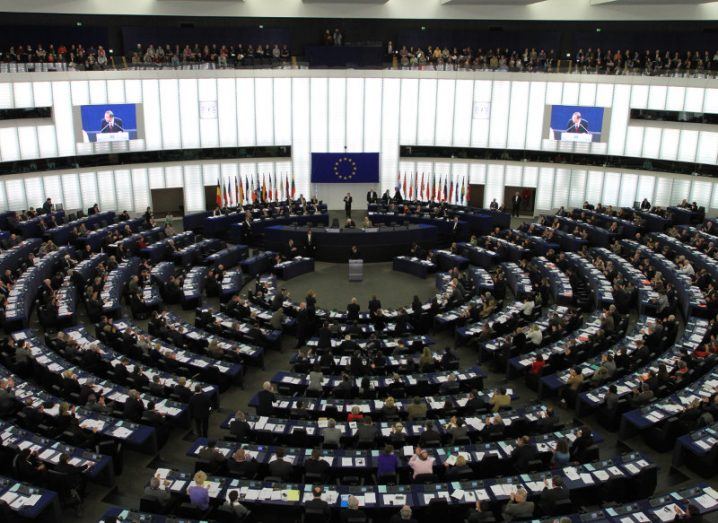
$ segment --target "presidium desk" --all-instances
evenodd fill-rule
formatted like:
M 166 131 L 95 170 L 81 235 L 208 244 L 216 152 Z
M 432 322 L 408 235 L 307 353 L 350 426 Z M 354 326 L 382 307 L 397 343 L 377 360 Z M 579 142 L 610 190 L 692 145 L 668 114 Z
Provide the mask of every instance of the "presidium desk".
M 415 241 L 425 249 L 436 247 L 438 240 L 438 230 L 436 226 L 425 224 L 410 224 L 412 225 L 374 227 L 365 229 L 357 228 L 314 228 L 312 233 L 317 249 L 314 256 L 315 260 L 339 263 L 347 263 L 352 245 L 356 245 L 363 260 L 369 262 L 391 261 L 395 256 L 407 254 Z M 265 228 L 264 249 L 282 253 L 287 253 L 289 240 L 292 238 L 301 251 L 304 247 L 308 227 L 278 225 Z

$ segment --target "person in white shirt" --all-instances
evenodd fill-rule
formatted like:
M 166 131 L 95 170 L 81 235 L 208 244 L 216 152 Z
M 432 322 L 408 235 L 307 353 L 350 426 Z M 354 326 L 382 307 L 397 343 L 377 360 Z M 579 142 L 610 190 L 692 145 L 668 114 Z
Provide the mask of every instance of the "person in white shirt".
M 527 316 L 527 317 L 532 315 L 535 304 L 532 298 L 527 298 L 524 302 L 522 306 L 522 310 L 521 311 L 522 315 Z
M 695 271 L 691 264 L 687 261 L 689 260 L 684 260 L 682 266 L 681 265 L 680 271 L 689 275 L 689 276 L 693 276 L 695 273 Z
M 530 328 L 526 335 L 526 339 L 530 342 L 537 346 L 541 345 L 542 339 L 542 333 L 537 324 L 533 324 Z

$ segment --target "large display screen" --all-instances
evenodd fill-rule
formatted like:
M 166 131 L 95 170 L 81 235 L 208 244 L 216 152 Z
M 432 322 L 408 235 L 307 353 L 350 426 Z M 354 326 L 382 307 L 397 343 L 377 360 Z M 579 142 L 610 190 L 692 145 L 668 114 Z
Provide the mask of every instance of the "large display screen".
M 604 107 L 555 105 L 551 107 L 550 120 L 550 135 L 553 140 L 587 143 L 605 141 L 602 136 L 604 113 Z
M 96 142 L 112 142 L 134 140 L 138 138 L 137 114 L 136 104 L 103 104 L 99 105 L 80 105 L 80 110 L 82 130 L 82 139 L 83 143 Z

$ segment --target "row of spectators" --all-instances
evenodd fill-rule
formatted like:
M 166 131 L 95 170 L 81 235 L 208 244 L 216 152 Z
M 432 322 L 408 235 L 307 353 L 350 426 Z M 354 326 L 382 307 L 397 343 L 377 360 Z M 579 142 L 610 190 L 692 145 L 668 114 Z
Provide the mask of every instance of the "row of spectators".
M 703 51 L 687 51 L 683 53 L 676 51 L 646 50 L 642 52 L 628 49 L 624 50 L 580 49 L 575 54 L 559 55 L 555 50 L 535 49 L 513 50 L 508 48 L 484 49 L 480 48 L 475 51 L 470 47 L 460 49 L 453 47 L 428 46 L 425 51 L 419 47 L 396 47 L 390 41 L 387 46 L 387 55 L 396 56 L 402 68 L 421 67 L 425 66 L 496 70 L 518 72 L 552 72 L 556 70 L 559 60 L 570 63 L 572 70 L 579 72 L 609 74 L 640 74 L 657 75 L 670 73 L 677 74 L 699 74 L 718 70 L 718 51 L 711 53 L 707 50 Z
M 563 55 L 553 49 L 524 48 L 523 50 L 504 48 L 489 49 L 466 47 L 429 46 L 425 48 L 404 45 L 400 47 L 389 41 L 386 50 L 389 60 L 396 57 L 401 68 L 425 67 L 499 70 L 503 71 L 556 72 L 560 60 L 567 65 L 571 63 L 572 70 L 580 72 L 611 74 L 702 74 L 718 70 L 718 52 L 702 51 L 624 50 L 580 49 L 576 52 Z M 280 65 L 289 61 L 291 54 L 287 44 L 229 45 L 204 45 L 196 44 L 137 45 L 126 59 L 132 65 L 162 65 L 177 66 L 191 64 L 214 64 L 219 67 Z M 3 61 L 13 63 L 57 63 L 101 69 L 121 65 L 119 61 L 112 62 L 113 51 L 100 46 L 85 47 L 79 43 L 68 46 L 50 44 L 46 47 L 40 44 L 12 46 L 1 56 Z M 323 45 L 342 45 L 343 34 L 338 29 L 333 32 L 326 30 L 322 40 Z

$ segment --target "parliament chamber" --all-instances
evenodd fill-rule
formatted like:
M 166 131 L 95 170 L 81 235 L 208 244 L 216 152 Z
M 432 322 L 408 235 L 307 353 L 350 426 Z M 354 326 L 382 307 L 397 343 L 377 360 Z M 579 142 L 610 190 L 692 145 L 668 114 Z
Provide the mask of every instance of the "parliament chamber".
M 17 4 L 0 0 L 0 308 L 0 522 L 86 523 L 342 523 L 523 522 L 694 523 L 718 521 L 718 169 L 717 6 L 710 2 L 540 1 L 374 0 L 244 2 L 132 0 L 100 6 L 92 0 Z

